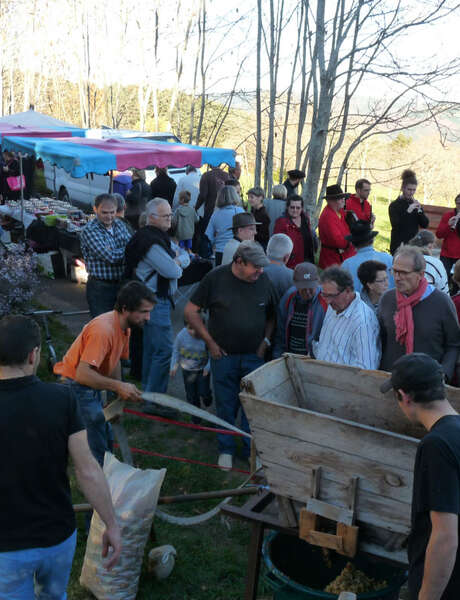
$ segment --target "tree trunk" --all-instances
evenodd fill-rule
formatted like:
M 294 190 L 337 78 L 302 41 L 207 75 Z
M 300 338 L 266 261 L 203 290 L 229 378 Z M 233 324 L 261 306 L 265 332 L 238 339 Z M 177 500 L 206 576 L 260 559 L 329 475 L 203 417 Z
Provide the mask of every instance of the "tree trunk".
M 262 7 L 261 0 L 257 0 L 257 13 L 258 17 L 257 22 L 257 60 L 256 83 L 256 142 L 255 165 L 254 182 L 255 186 L 260 186 L 261 180 L 262 143 L 262 132 L 261 109 L 261 55 L 262 21 Z

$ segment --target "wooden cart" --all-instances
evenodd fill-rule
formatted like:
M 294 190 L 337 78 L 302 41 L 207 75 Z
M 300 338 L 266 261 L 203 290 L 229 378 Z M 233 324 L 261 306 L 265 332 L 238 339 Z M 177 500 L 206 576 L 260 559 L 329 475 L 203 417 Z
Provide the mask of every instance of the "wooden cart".
M 379 371 L 368 371 L 314 360 L 287 353 L 281 358 L 266 364 L 243 379 L 240 397 L 245 410 L 270 490 L 278 497 L 280 520 L 287 528 L 299 528 L 299 536 L 311 543 L 336 550 L 351 557 L 358 550 L 403 564 L 407 562 L 405 544 L 410 528 L 410 516 L 414 462 L 418 441 L 425 433 L 421 427 L 411 424 L 400 410 L 392 392 L 382 395 L 379 388 L 389 375 Z M 460 389 L 447 387 L 448 398 L 456 409 L 460 409 Z M 337 523 L 331 531 L 331 522 Z

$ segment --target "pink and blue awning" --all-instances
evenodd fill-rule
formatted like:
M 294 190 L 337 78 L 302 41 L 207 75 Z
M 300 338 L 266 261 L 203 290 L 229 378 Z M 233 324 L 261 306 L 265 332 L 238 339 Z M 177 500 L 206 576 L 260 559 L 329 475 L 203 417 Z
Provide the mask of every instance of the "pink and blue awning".
M 0 138 L 7 136 L 34 137 L 47 138 L 57 138 L 80 137 L 85 137 L 85 130 L 77 128 L 67 128 L 69 129 L 61 128 L 42 128 L 18 126 L 8 124 L 0 123 Z
M 123 171 L 132 167 L 142 169 L 154 166 L 161 167 L 183 167 L 187 165 L 199 167 L 203 164 L 201 150 L 188 148 L 178 144 L 166 144 L 148 141 L 136 142 L 127 142 L 117 139 L 107 139 L 103 140 L 77 137 L 70 137 L 58 139 L 31 137 L 5 136 L 2 140 L 2 149 L 31 154 L 64 169 L 74 177 L 82 177 L 89 173 L 103 174 L 114 170 Z

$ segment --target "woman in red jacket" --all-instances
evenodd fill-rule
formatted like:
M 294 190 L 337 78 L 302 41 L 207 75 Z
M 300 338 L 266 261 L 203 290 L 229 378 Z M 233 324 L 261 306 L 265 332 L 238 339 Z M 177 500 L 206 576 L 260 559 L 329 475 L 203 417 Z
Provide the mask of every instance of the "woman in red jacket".
M 443 239 L 440 256 L 440 258 L 446 270 L 450 282 L 451 279 L 451 268 L 460 257 L 460 193 L 455 199 L 456 209 L 444 213 L 435 234 L 439 239 Z
M 345 239 L 345 236 L 350 235 L 350 230 L 345 218 L 344 204 L 348 195 L 344 193 L 339 185 L 331 185 L 326 188 L 326 197 L 327 205 L 323 210 L 320 216 L 318 226 L 319 236 L 321 243 L 321 249 L 319 261 L 319 267 L 324 269 L 332 265 L 339 265 L 346 259 L 352 256 L 356 253 L 355 249 L 351 243 Z
M 314 263 L 314 259 L 318 244 L 315 233 L 311 229 L 309 219 L 304 210 L 304 202 L 302 197 L 298 195 L 292 195 L 286 199 L 286 211 L 285 215 L 278 218 L 275 223 L 273 233 L 284 233 L 293 241 L 293 249 L 287 265 L 288 268 L 294 269 L 297 264 L 304 262 Z

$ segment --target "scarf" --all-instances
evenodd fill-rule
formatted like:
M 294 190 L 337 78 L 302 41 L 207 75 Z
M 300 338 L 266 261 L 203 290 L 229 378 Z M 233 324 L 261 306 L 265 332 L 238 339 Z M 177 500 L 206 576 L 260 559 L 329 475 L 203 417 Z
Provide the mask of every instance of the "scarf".
M 423 278 L 415 292 L 411 295 L 407 297 L 402 294 L 396 289 L 397 309 L 394 316 L 394 320 L 396 327 L 396 341 L 405 346 L 406 354 L 411 354 L 414 350 L 414 326 L 412 309 L 419 302 L 426 291 L 428 284 L 425 278 Z
M 125 252 L 125 278 L 130 280 L 136 278 L 135 272 L 139 263 L 144 257 L 152 246 L 156 244 L 163 248 L 167 252 L 171 258 L 175 258 L 175 252 L 172 250 L 169 235 L 165 232 L 153 226 L 146 226 L 137 231 L 127 244 Z M 169 287 L 169 280 L 157 274 L 157 295 L 164 298 L 168 297 Z M 155 274 L 155 271 L 150 274 L 149 278 Z

